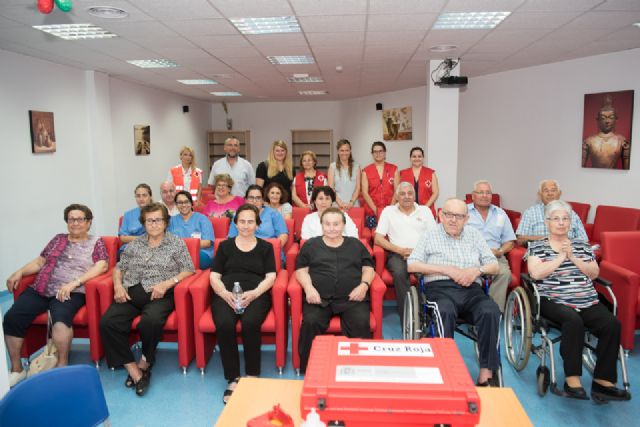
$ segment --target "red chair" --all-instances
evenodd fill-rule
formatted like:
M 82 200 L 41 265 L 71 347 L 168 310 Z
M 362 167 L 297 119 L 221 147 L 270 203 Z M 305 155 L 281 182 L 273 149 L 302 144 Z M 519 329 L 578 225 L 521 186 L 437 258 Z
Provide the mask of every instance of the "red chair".
M 207 270 L 203 271 L 199 269 L 199 262 L 200 240 L 195 238 L 183 238 L 195 267 L 195 273 L 180 282 L 174 289 L 175 309 L 167 318 L 161 339 L 162 342 L 177 342 L 178 348 L 178 362 L 185 375 L 188 366 L 194 358 L 195 352 L 194 345 L 193 316 L 193 307 L 188 287 L 202 276 L 208 277 Z M 113 279 L 109 278 L 108 280 L 102 280 L 96 287 L 98 291 L 101 309 L 101 313 L 105 312 L 114 300 Z M 137 330 L 137 326 L 140 320 L 140 315 L 133 320 L 130 340 L 132 344 L 140 340 Z
M 109 268 L 107 272 L 85 283 L 86 297 L 86 304 L 78 310 L 72 321 L 73 332 L 74 338 L 89 338 L 90 357 L 97 367 L 104 352 L 100 338 L 99 323 L 100 318 L 103 313 L 100 308 L 99 296 L 95 285 L 101 281 L 111 277 L 112 271 L 117 261 L 117 256 L 119 241 L 117 237 L 106 236 L 102 238 L 105 244 L 109 258 Z M 29 327 L 21 351 L 21 356 L 27 358 L 46 344 L 46 332 L 48 320 L 48 316 L 46 312 L 37 316 Z M 30 285 L 35 281 L 36 274 L 23 277 L 14 293 L 14 301 Z
M 275 344 L 276 356 L 276 366 L 281 374 L 286 364 L 287 340 L 286 293 L 288 275 L 286 270 L 282 269 L 280 254 L 281 248 L 279 239 L 266 239 L 273 245 L 277 274 L 275 283 L 271 290 L 272 296 L 272 307 L 261 327 L 263 343 Z M 212 317 L 211 308 L 211 302 L 213 295 L 208 275 L 203 275 L 191 286 L 190 291 L 193 302 L 193 315 L 196 361 L 196 365 L 203 375 L 206 365 L 212 354 L 216 341 L 215 337 L 216 327 Z M 214 250 L 217 251 L 219 245 L 222 240 L 216 239 Z M 241 324 L 239 321 L 236 327 L 237 333 L 241 333 Z
M 507 209 L 503 209 L 507 215 L 511 223 L 511 225 L 514 231 L 516 230 L 519 224 L 521 217 L 521 213 L 517 211 Z
M 365 213 L 364 208 L 360 207 L 352 207 L 346 212 L 353 221 L 357 227 L 358 231 L 359 238 L 364 239 L 370 244 L 368 245 L 373 245 L 373 238 L 375 231 L 370 229 L 365 226 Z
M 601 205 L 597 207 L 593 224 L 585 224 L 585 229 L 590 241 L 595 244 L 601 244 L 601 235 L 603 232 L 616 231 L 633 231 L 640 230 L 640 209 L 629 208 L 614 206 Z
M 633 351 L 635 331 L 640 328 L 640 259 L 637 253 L 640 243 L 640 231 L 627 231 L 625 232 L 605 232 L 601 234 L 602 258 L 600 265 L 600 276 L 612 282 L 612 289 L 617 298 L 618 306 L 617 316 L 621 323 L 621 344 L 626 353 Z
M 311 210 L 294 206 L 292 210 L 292 216 L 294 223 L 294 241 L 297 242 L 301 239 L 301 230 L 304 219 L 307 214 L 311 213 Z M 291 240 L 291 235 L 290 238 Z
M 396 293 L 392 275 L 386 267 L 386 251 L 381 247 L 377 245 L 373 245 L 373 254 L 376 274 L 380 277 L 385 286 L 384 300 L 396 300 Z M 413 274 L 409 274 L 410 285 L 415 286 L 418 282 Z
M 500 207 L 501 199 L 499 194 L 497 193 L 493 193 L 491 203 L 496 206 Z M 472 201 L 472 195 L 471 193 L 467 193 L 466 195 L 465 193 L 465 202 L 467 203 L 471 203 Z
M 302 288 L 294 275 L 289 280 L 287 291 L 290 301 L 292 336 L 292 364 L 298 375 L 300 374 L 300 359 L 298 349 L 298 343 L 302 318 L 303 293 Z M 386 287 L 378 275 L 375 275 L 370 287 L 370 301 L 371 305 L 370 322 L 370 328 L 374 339 L 382 339 L 383 303 L 383 298 Z M 329 327 L 326 334 L 341 335 L 340 321 L 340 317 L 336 315 L 330 321 Z
M 219 217 L 214 218 L 212 217 L 208 217 L 211 223 L 214 231 L 214 235 L 216 239 L 225 239 L 227 238 L 230 226 L 230 219 L 227 217 L 223 217 L 219 218 Z
M 574 212 L 575 212 L 585 226 L 587 224 L 588 216 L 590 209 L 591 205 L 589 204 L 577 202 L 567 201 L 571 206 Z

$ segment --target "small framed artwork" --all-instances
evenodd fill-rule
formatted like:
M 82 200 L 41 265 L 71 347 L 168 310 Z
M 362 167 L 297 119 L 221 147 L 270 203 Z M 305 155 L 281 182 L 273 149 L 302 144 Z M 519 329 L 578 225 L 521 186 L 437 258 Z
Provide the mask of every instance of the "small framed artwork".
M 52 153 L 56 151 L 56 140 L 54 124 L 54 116 L 53 112 L 46 112 L 29 110 L 29 114 L 31 135 L 31 139 L 32 153 L 36 154 L 45 153 Z
M 134 151 L 135 155 L 149 155 L 151 150 L 150 147 L 150 125 L 134 125 Z
M 621 91 L 585 94 L 584 99 L 584 112 L 581 160 L 583 168 L 596 168 L 626 170 L 630 170 L 630 161 L 634 91 L 630 90 Z
M 407 107 L 387 109 L 382 111 L 383 139 L 386 140 L 412 140 L 412 107 L 408 106 Z

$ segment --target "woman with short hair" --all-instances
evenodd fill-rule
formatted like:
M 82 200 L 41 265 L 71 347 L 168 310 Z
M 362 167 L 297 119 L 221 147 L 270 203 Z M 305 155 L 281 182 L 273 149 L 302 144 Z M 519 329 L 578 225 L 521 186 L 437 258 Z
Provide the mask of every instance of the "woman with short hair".
M 215 239 L 213 227 L 211 221 L 204 215 L 193 211 L 193 201 L 190 193 L 184 190 L 178 192 L 174 199 L 179 212 L 178 215 L 171 217 L 168 231 L 179 237 L 186 238 L 196 238 L 200 240 L 200 246 L 199 269 L 206 269 L 210 267 L 213 259 L 213 242 Z
M 296 175 L 292 184 L 292 199 L 295 205 L 302 208 L 311 208 L 311 196 L 314 188 L 321 186 L 327 185 L 327 178 L 325 174 L 316 169 L 317 163 L 317 157 L 315 153 L 311 151 L 304 151 L 300 157 L 300 164 L 301 170 Z
M 328 186 L 321 186 L 314 189 L 312 196 L 312 203 L 314 211 L 305 216 L 301 229 L 301 238 L 305 240 L 322 235 L 322 227 L 320 219 L 324 211 L 332 206 L 336 199 L 336 195 L 333 189 Z M 344 213 L 345 223 L 343 230 L 345 236 L 358 238 L 359 235 L 357 227 L 347 213 Z
M 292 218 L 292 206 L 287 201 L 289 197 L 288 192 L 282 185 L 276 182 L 272 182 L 263 190 L 263 199 L 267 205 L 281 214 L 285 220 Z
M 214 177 L 214 198 L 208 201 L 204 208 L 203 212 L 206 216 L 213 217 L 227 217 L 232 220 L 238 207 L 246 201 L 240 196 L 235 196 L 230 192 L 234 184 L 234 181 L 230 175 L 225 173 L 226 174 L 219 174 Z

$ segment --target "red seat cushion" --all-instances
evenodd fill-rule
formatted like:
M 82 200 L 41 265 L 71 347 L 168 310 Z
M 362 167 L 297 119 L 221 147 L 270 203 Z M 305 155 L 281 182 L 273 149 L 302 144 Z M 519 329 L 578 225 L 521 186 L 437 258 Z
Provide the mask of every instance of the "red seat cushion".
M 205 333 L 216 333 L 216 327 L 213 321 L 211 310 L 210 306 L 203 314 L 200 319 L 198 325 L 200 332 Z M 276 329 L 276 323 L 275 314 L 272 308 L 267 315 L 265 320 L 261 326 L 261 332 L 274 333 Z M 239 320 L 236 325 L 236 332 L 239 333 L 241 332 L 241 323 Z

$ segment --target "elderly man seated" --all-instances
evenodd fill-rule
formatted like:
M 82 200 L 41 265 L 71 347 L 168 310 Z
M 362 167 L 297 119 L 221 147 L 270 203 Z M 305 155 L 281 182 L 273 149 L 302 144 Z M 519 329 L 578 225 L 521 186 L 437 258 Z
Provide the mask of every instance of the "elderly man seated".
M 493 374 L 499 367 L 499 357 L 497 347 L 499 333 L 500 311 L 498 307 L 483 291 L 480 276 L 484 274 L 495 274 L 499 272 L 498 262 L 480 232 L 471 227 L 464 227 L 468 220 L 467 206 L 462 200 L 448 199 L 439 215 L 441 224 L 423 234 L 407 261 L 409 272 L 425 274 L 427 283 L 425 288 L 426 298 L 430 301 L 436 303 L 442 321 L 444 337 L 453 337 L 457 319 L 461 317 L 477 327 L 480 371 L 477 380 L 478 386 L 489 386 L 497 383 L 493 378 Z
M 427 230 L 436 226 L 431 210 L 423 205 L 418 205 L 415 201 L 415 191 L 413 185 L 408 182 L 401 182 L 396 189 L 397 204 L 385 207 L 380 216 L 375 235 L 375 244 L 381 247 L 387 251 L 387 259 L 386 266 L 393 278 L 393 283 L 395 288 L 398 311 L 403 325 L 403 315 L 404 299 L 410 286 L 409 275 L 407 269 L 407 259 L 417 244 L 420 237 Z
M 469 216 L 468 225 L 480 231 L 498 261 L 499 267 L 499 273 L 493 277 L 489 290 L 489 296 L 496 302 L 502 313 L 504 310 L 507 291 L 512 279 L 511 271 L 505 255 L 514 247 L 516 237 L 508 217 L 505 211 L 491 203 L 492 195 L 492 189 L 489 181 L 477 181 L 474 185 L 474 189 L 472 193 L 472 203 L 468 204 Z
M 530 241 L 540 240 L 546 237 L 549 232 L 545 222 L 544 209 L 546 205 L 552 201 L 560 199 L 562 192 L 557 181 L 550 179 L 541 181 L 539 188 L 538 195 L 540 202 L 532 206 L 525 211 L 522 216 L 516 232 L 518 244 L 525 245 Z M 568 235 L 570 239 L 589 241 L 583 225 L 576 213 L 572 211 L 570 228 Z
M 179 214 L 179 211 L 175 202 L 176 191 L 176 187 L 174 183 L 170 181 L 164 181 L 160 186 L 161 196 L 162 200 L 162 204 L 164 204 L 168 211 L 170 216 L 175 216 Z

